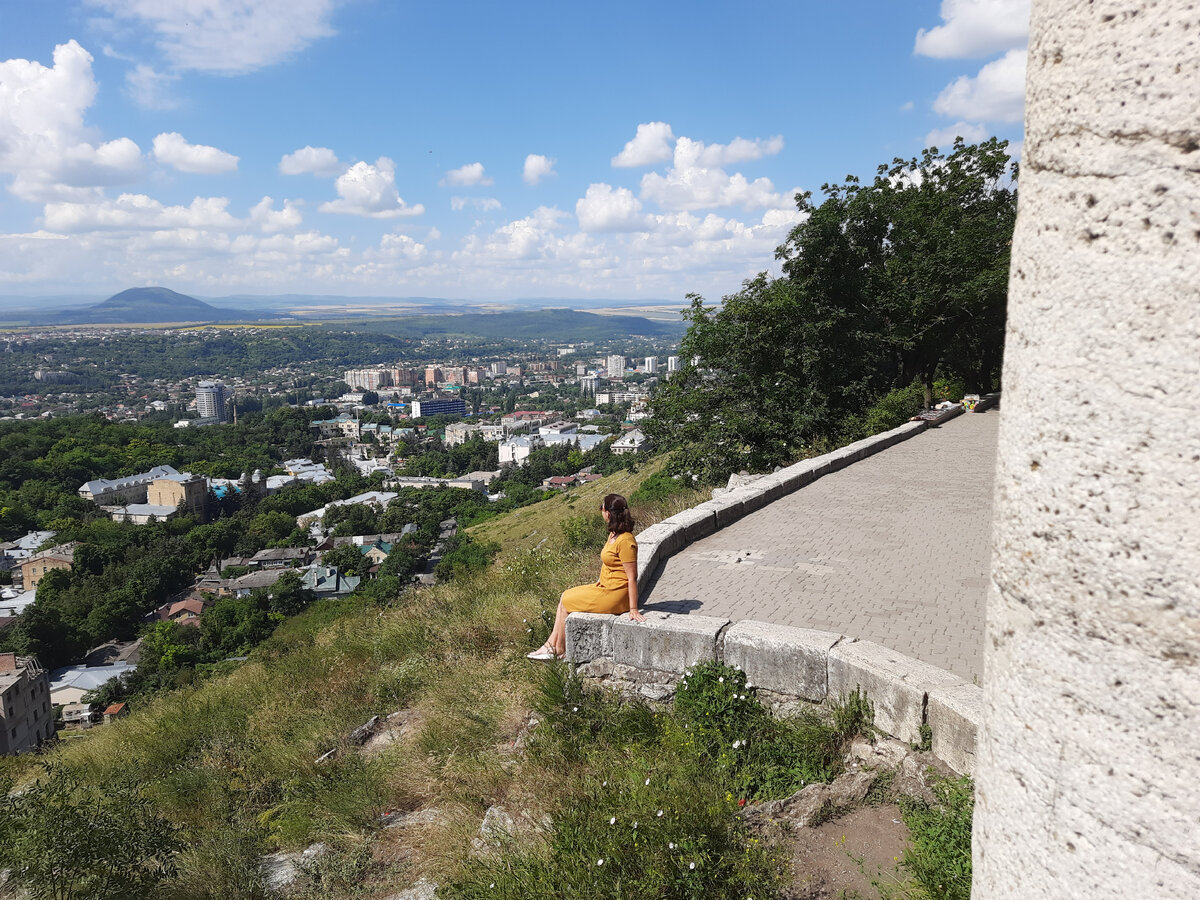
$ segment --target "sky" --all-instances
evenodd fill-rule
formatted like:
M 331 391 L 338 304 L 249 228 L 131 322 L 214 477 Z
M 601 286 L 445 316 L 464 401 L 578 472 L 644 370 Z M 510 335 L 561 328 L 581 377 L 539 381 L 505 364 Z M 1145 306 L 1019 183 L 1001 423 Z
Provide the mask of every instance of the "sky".
M 200 296 L 289 293 L 508 301 L 522 299 L 680 300 L 691 291 L 717 300 L 760 271 L 778 272 L 774 251 L 798 219 L 793 195 L 921 153 L 922 147 L 999 136 L 1020 150 L 1029 0 L 829 0 L 554 3 L 414 3 L 407 0 L 40 0 L 0 4 L 0 296 L 70 294 L 102 298 L 128 287 L 157 284 Z

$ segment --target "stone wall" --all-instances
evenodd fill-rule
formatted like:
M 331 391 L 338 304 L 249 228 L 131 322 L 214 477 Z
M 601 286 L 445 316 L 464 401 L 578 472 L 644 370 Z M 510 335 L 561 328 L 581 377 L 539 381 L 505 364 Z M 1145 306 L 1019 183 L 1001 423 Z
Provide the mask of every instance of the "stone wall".
M 1200 7 L 1192 0 L 1034 0 L 1028 62 L 1025 144 L 1011 274 L 995 509 L 993 589 L 988 612 L 984 706 L 977 784 L 973 896 L 980 900 L 1007 898 L 1200 898 L 1200 255 Z
M 922 740 L 922 725 L 932 730 L 932 752 L 956 772 L 969 775 L 974 770 L 977 728 L 982 702 L 981 688 L 952 674 L 868 641 L 861 641 L 839 634 L 744 620 L 733 624 L 728 620 L 704 616 L 646 612 L 646 623 L 634 623 L 626 616 L 572 613 L 567 618 L 567 656 L 586 675 L 640 682 L 645 697 L 658 700 L 669 698 L 675 683 L 692 664 L 713 660 L 744 669 L 751 684 L 771 694 L 818 703 L 847 696 L 857 688 L 873 702 L 876 727 L 892 736 L 915 744 Z

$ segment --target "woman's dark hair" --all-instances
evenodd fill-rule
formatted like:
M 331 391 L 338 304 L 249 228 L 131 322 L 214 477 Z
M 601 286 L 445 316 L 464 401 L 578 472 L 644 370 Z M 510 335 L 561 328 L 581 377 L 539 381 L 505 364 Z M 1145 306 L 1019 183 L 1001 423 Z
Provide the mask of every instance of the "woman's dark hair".
M 602 508 L 609 513 L 608 530 L 615 535 L 625 532 L 632 532 L 635 524 L 626 500 L 622 495 L 611 493 L 603 497 Z

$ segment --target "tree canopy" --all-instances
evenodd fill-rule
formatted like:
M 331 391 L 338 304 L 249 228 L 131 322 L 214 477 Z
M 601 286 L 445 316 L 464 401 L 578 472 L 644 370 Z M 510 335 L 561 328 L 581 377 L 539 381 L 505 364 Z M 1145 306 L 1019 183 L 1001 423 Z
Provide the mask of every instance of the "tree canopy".
M 920 384 L 926 406 L 931 402 L 936 378 L 953 378 L 961 389 L 985 391 L 996 387 L 1002 351 L 1011 236 L 1015 220 L 1017 167 L 1006 154 L 1007 142 L 993 139 L 973 146 L 958 140 L 948 155 L 930 147 L 919 157 L 880 166 L 871 184 L 849 175 L 842 184 L 824 184 L 819 204 L 808 192 L 796 195 L 802 219 L 775 253 L 784 273 L 777 279 L 761 273 L 716 309 L 694 294 L 684 316 L 690 324 L 679 354 L 689 363 L 660 390 L 648 429 L 660 446 L 676 450 L 676 466 L 710 483 L 741 469 L 763 471 L 854 434 L 888 395 Z

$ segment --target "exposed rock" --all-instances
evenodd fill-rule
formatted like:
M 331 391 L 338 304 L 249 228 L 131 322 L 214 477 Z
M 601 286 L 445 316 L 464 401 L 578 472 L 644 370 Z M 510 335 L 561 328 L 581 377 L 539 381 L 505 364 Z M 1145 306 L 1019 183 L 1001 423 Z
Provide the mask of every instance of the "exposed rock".
M 437 884 L 422 877 L 410 888 L 395 894 L 389 895 L 383 900 L 437 900 Z
M 579 665 L 576 671 L 581 677 L 604 678 L 613 675 L 613 661 L 609 658 L 598 658 Z
M 804 828 L 826 820 L 839 809 L 851 807 L 863 801 L 877 777 L 875 772 L 858 771 L 845 773 L 839 776 L 830 784 L 819 783 L 805 786 L 789 797 L 756 805 L 744 813 L 749 820 L 761 822 L 782 820 Z
M 534 731 L 541 721 L 531 714 L 528 717 L 525 723 L 519 731 L 511 745 L 511 749 L 515 752 L 522 752 L 528 744 Z
M 349 737 L 349 741 L 356 746 L 361 746 L 367 742 L 377 731 L 381 721 L 380 716 L 376 715 L 371 717 L 368 721 L 353 730 Z
M 373 730 L 366 736 L 361 744 L 360 753 L 369 757 L 381 753 L 400 740 L 411 731 L 417 717 L 416 710 L 401 710 L 390 714 L 380 722 L 376 716 L 372 719 L 376 724 Z M 366 728 L 369 722 L 356 731 Z
M 515 833 L 516 825 L 513 816 L 499 806 L 492 806 L 486 812 L 479 831 L 483 837 L 490 840 L 496 840 L 511 836 Z
M 260 863 L 264 884 L 268 891 L 282 891 L 292 885 L 302 874 L 302 865 L 316 861 L 330 852 L 328 846 L 323 843 L 316 843 L 301 851 L 279 852 L 263 857 Z
M 671 698 L 675 692 L 674 686 L 659 684 L 642 684 L 638 690 L 638 694 L 645 699 L 657 702 L 665 701 Z

